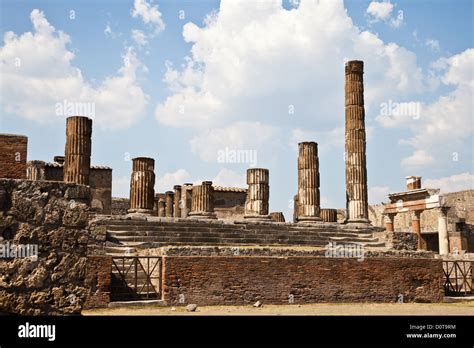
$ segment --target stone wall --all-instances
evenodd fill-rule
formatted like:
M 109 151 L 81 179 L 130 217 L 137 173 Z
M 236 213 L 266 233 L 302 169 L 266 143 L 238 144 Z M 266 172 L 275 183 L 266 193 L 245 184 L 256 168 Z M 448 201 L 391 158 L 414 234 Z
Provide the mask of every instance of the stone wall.
M 28 139 L 26 136 L 5 134 L 0 134 L 0 178 L 5 178 L 22 179 L 26 178 L 27 143 Z
M 120 198 L 114 197 L 112 198 L 111 207 L 111 214 L 114 215 L 126 215 L 129 208 L 129 199 L 127 198 Z
M 361 262 L 355 259 L 343 258 L 308 257 L 260 257 L 228 256 L 190 257 L 166 256 L 164 260 L 164 270 L 163 297 L 171 306 L 186 303 L 196 303 L 200 305 L 233 305 L 252 304 L 258 300 L 268 304 L 275 304 L 329 302 L 396 302 L 402 294 L 404 302 L 441 302 L 443 298 L 442 278 L 443 274 L 441 260 L 433 259 L 399 258 L 368 258 Z
M 112 198 L 112 169 L 105 167 L 92 167 L 90 171 L 90 182 L 89 182 L 91 190 L 91 207 L 98 210 L 102 214 L 111 214 Z
M 61 182 L 0 179 L 0 228 L 1 244 L 3 248 L 10 245 L 25 245 L 36 246 L 38 252 L 36 257 L 0 258 L 0 312 L 33 315 L 46 314 L 51 315 L 80 313 L 87 301 L 91 307 L 107 302 L 108 294 L 105 290 L 108 286 L 110 269 L 106 256 L 102 256 L 101 262 L 98 258 L 103 251 L 105 240 L 105 230 L 95 227 L 89 204 L 91 189 L 87 186 Z

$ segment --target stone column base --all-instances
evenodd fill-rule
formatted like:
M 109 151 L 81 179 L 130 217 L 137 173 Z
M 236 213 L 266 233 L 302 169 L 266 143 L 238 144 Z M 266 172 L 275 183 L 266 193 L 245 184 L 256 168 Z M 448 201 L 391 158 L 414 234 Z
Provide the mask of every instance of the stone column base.
M 128 212 L 126 213 L 131 214 L 140 214 L 151 215 L 153 214 L 153 210 L 151 209 L 130 209 L 126 211 Z
M 191 219 L 217 219 L 216 214 L 212 212 L 191 212 L 188 214 L 188 218 Z
M 358 227 L 366 227 L 371 226 L 371 224 L 370 220 L 366 219 L 351 219 L 350 220 L 346 220 L 345 219 L 344 224 L 351 226 Z
M 299 216 L 297 219 L 297 223 L 322 223 L 324 222 L 321 217 L 311 217 Z

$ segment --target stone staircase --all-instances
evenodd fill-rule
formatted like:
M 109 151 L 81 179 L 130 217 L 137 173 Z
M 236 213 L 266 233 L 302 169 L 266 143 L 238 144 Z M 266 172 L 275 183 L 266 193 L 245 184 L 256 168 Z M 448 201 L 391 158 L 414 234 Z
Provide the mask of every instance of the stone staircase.
M 372 248 L 383 248 L 386 244 L 373 236 L 374 229 L 368 228 L 363 229 L 337 224 L 324 224 L 312 226 L 304 226 L 293 224 L 271 223 L 224 223 L 220 221 L 194 221 L 184 220 L 174 221 L 170 219 L 166 221 L 162 220 L 154 221 L 130 220 L 110 220 L 107 224 L 107 244 L 106 249 L 109 255 L 122 256 L 128 254 L 133 255 L 137 249 L 155 248 L 165 246 L 207 246 L 211 245 L 226 246 L 251 245 L 266 246 L 301 246 L 324 247 L 330 242 L 335 242 L 339 244 L 357 244 Z

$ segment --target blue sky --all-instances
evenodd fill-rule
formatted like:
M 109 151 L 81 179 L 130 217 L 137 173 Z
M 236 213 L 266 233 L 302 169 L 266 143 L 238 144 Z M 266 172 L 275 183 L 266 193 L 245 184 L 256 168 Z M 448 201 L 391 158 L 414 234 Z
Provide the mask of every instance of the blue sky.
M 57 102 L 94 104 L 93 163 L 113 167 L 114 196 L 127 196 L 132 157 L 150 156 L 156 159 L 157 191 L 169 190 L 174 184 L 212 180 L 217 184 L 245 186 L 244 172 L 251 165 L 270 168 L 270 210 L 284 212 L 289 219 L 297 183 L 296 148 L 297 141 L 317 141 L 319 146 L 322 206 L 327 207 L 344 207 L 344 113 L 343 102 L 344 62 L 349 59 L 365 60 L 366 116 L 369 199 L 372 204 L 386 200 L 387 193 L 403 189 L 405 175 L 422 175 L 426 186 L 441 187 L 444 192 L 473 187 L 473 16 L 472 1 L 302 1 L 154 1 L 137 0 L 133 1 L 1 1 L 1 27 L 4 38 L 0 48 L 1 78 L 0 132 L 24 134 L 29 137 L 28 159 L 50 160 L 64 151 L 65 115 L 56 113 Z M 218 160 L 218 155 L 226 150 L 257 155 L 257 163 L 234 163 Z M 417 106 L 415 113 L 382 112 L 384 106 L 399 102 Z

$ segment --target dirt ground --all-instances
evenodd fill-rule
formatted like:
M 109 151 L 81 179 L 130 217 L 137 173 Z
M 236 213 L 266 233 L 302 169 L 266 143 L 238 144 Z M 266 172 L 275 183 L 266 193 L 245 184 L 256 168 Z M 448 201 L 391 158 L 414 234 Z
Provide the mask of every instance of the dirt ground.
M 474 301 L 468 302 L 444 303 L 401 303 L 378 304 L 372 303 L 343 303 L 345 304 L 326 303 L 297 305 L 299 304 L 285 305 L 264 305 L 258 309 L 250 305 L 246 306 L 208 306 L 198 307 L 197 312 L 187 312 L 184 307 L 161 307 L 155 306 L 99 309 L 82 311 L 82 315 L 339 315 L 362 315 L 366 316 L 375 315 L 474 315 Z

